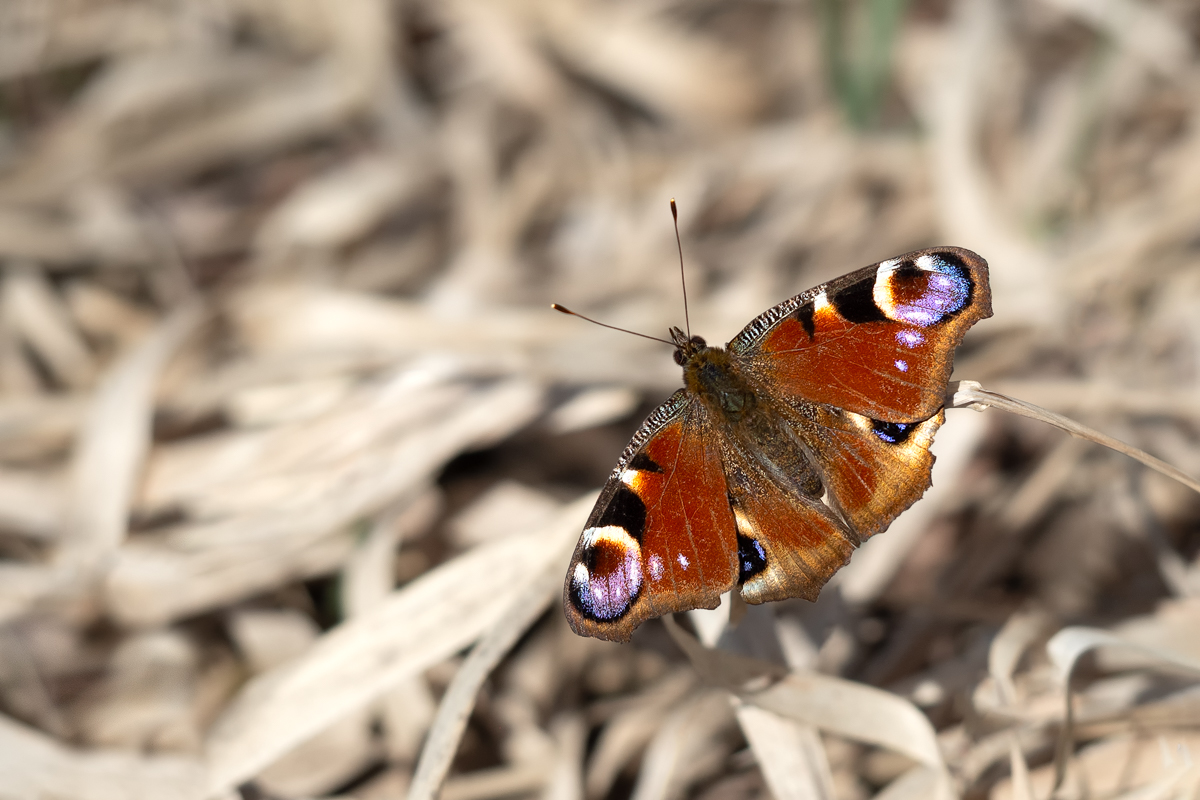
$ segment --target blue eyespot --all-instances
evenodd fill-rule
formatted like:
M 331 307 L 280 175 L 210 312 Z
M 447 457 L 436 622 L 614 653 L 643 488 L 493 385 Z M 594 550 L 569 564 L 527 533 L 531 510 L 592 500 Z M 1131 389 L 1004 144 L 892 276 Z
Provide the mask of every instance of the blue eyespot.
M 872 432 L 883 441 L 889 444 L 898 444 L 906 440 L 911 434 L 917 423 L 894 423 L 872 420 Z

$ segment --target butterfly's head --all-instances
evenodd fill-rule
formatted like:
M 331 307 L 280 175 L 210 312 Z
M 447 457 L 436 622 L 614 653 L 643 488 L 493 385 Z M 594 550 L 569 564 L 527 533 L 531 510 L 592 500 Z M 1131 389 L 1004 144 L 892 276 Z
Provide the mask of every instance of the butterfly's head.
M 675 346 L 674 359 L 678 365 L 684 365 L 696 354 L 707 347 L 707 342 L 700 336 L 689 336 L 681 329 L 673 326 L 670 330 L 671 339 Z

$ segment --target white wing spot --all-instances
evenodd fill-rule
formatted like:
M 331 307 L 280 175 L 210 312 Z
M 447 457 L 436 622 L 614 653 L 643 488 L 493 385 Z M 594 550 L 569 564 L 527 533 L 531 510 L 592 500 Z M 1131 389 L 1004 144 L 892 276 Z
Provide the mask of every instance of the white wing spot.
M 651 577 L 655 580 L 661 579 L 664 571 L 664 565 L 662 559 L 659 555 L 655 554 L 650 557 L 649 562 L 649 570 Z
M 677 560 L 685 572 L 689 566 L 689 561 L 685 555 L 681 553 L 678 553 Z

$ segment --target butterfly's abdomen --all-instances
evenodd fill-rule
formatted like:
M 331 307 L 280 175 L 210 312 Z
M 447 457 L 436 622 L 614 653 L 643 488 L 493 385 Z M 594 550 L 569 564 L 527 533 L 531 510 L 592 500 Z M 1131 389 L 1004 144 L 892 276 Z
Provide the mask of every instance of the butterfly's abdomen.
M 705 348 L 688 358 L 684 366 L 685 385 L 689 391 L 699 396 L 704 402 L 731 422 L 738 422 L 756 407 L 755 393 L 733 367 L 730 354 L 722 348 Z

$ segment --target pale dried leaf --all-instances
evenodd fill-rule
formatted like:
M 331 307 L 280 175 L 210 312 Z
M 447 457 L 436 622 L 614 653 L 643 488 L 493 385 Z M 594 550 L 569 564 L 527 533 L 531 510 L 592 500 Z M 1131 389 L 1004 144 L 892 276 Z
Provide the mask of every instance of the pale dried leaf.
M 694 123 L 739 122 L 755 114 L 763 101 L 761 88 L 746 67 L 706 41 L 651 15 L 650 9 L 635 4 L 612 6 L 585 0 L 540 5 L 541 22 L 553 49 L 580 71 L 598 81 L 630 95 L 664 115 Z
M 457 546 L 465 548 L 540 526 L 557 511 L 559 504 L 548 495 L 515 482 L 508 481 L 497 484 L 448 522 L 449 533 Z
M 198 653 L 194 642 L 177 631 L 154 631 L 132 635 L 123 641 L 113 654 L 108 673 L 79 713 L 80 735 L 91 746 L 120 748 L 127 751 L 196 753 L 200 744 L 200 722 L 193 714 L 193 699 L 198 677 Z
M 1013 681 L 1013 675 L 1018 663 L 1027 650 L 1039 638 L 1049 632 L 1052 622 L 1045 614 L 1034 611 L 1016 614 L 1009 618 L 990 646 L 988 656 L 988 670 L 990 677 L 994 680 L 999 691 L 999 701 L 1006 706 L 1017 703 L 1017 693 Z
M 157 379 L 169 358 L 201 321 L 203 312 L 197 304 L 178 309 L 156 329 L 152 335 L 118 361 L 98 386 L 75 448 L 64 528 L 64 544 L 73 555 L 85 564 L 116 548 L 125 537 L 130 503 L 149 443 L 154 390 Z
M 835 796 L 830 768 L 823 746 L 815 728 L 782 718 L 763 708 L 739 703 L 736 713 L 739 724 L 754 754 L 768 786 L 776 800 L 832 800 Z
M 264 541 L 253 538 L 259 529 L 259 519 L 243 518 L 221 529 L 232 538 L 239 535 L 247 542 L 197 550 L 154 541 L 137 539 L 126 542 L 117 552 L 117 560 L 104 581 L 104 600 L 111 616 L 123 624 L 138 627 L 155 626 L 261 592 L 286 583 L 332 572 L 342 565 L 352 552 L 356 536 L 349 530 L 335 530 L 324 535 L 297 536 Z
M 557 748 L 556 758 L 542 795 L 542 800 L 584 800 L 583 773 L 583 766 L 587 729 L 582 719 L 576 715 L 554 720 L 550 726 Z
M 81 329 L 91 337 L 110 340 L 116 343 L 118 349 L 124 349 L 135 344 L 150 334 L 156 319 L 147 311 L 134 305 L 116 293 L 88 281 L 75 281 L 67 286 L 66 299 L 72 316 Z
M 647 748 L 632 795 L 634 800 L 672 800 L 681 796 L 690 785 L 714 772 L 726 755 L 717 739 L 721 731 L 732 723 L 732 715 L 727 692 L 723 690 L 705 690 L 688 699 L 666 718 Z
M 68 797 L 87 800 L 202 800 L 209 796 L 205 790 L 206 775 L 203 765 L 195 759 L 176 756 L 142 756 L 119 751 L 99 751 L 83 752 L 67 748 L 45 735 L 0 716 L 0 772 L 4 777 L 4 794 L 22 800 L 38 800 L 49 797 Z
M 879 689 L 815 673 L 801 674 L 792 673 L 766 689 L 741 693 L 744 700 L 781 716 L 798 721 L 847 738 L 892 749 L 944 775 L 946 768 L 932 728 L 927 718 L 909 702 Z M 948 783 L 940 789 L 948 791 Z
M 365 613 L 381 604 L 395 587 L 394 559 L 397 546 L 405 539 L 420 535 L 431 526 L 442 509 L 442 497 L 435 489 L 420 494 L 412 502 L 384 510 L 375 516 L 368 530 L 349 559 L 342 574 L 342 601 L 347 618 Z
M 560 434 L 588 428 L 613 422 L 629 415 L 634 411 L 641 399 L 638 394 L 624 387 L 603 387 L 582 392 L 554 410 L 547 418 L 547 423 L 551 430 Z
M 70 224 L 47 215 L 15 208 L 0 208 L 0 254 L 10 258 L 27 259 L 53 267 L 75 263 L 86 256 L 86 251 Z M 26 5 L 38 5 L 33 2 Z
M 1192 731 L 1165 734 L 1157 737 L 1124 734 L 1097 742 L 1082 749 L 1074 760 L 1073 768 L 1053 796 L 1065 800 L 1081 800 L 1092 797 L 1112 797 L 1124 800 L 1144 800 L 1188 797 L 1200 780 L 1200 771 L 1192 755 L 1200 745 L 1200 738 Z M 1028 777 L 1035 798 L 1047 797 L 1055 783 L 1054 765 L 1047 765 L 1032 771 Z M 997 785 L 991 794 L 992 800 L 1019 800 L 1021 793 L 1007 780 Z
M 41 474 L 28 470 L 14 470 L 0 469 L 0 527 L 38 540 L 56 540 L 61 534 L 64 509 L 66 503 L 64 482 L 60 474 Z
M 939 775 L 937 770 L 926 766 L 916 766 L 895 780 L 874 796 L 872 800 L 922 800 L 935 796 L 938 789 Z
M 310 618 L 295 610 L 241 609 L 234 613 L 228 621 L 228 632 L 245 663 L 254 674 L 260 674 L 299 657 L 313 645 L 319 636 L 319 630 Z
M 693 691 L 696 683 L 693 673 L 679 668 L 665 676 L 642 693 L 631 698 L 628 706 L 613 716 L 602 729 L 588 764 L 585 787 L 587 798 L 599 798 L 606 796 L 622 771 L 642 753 L 661 723 L 663 717 L 689 693 Z
M 212 773 L 210 791 L 220 791 L 250 777 L 274 759 L 343 716 L 383 695 L 388 689 L 462 648 L 498 622 L 510 604 L 503 601 L 520 593 L 527 577 L 554 563 L 560 548 L 546 547 L 546 537 L 540 531 L 469 551 L 394 593 L 383 606 L 328 633 L 303 658 L 257 678 L 237 698 L 208 736 L 207 758 Z
M 371 734 L 372 713 L 370 709 L 361 709 L 348 714 L 280 758 L 259 773 L 254 782 L 272 796 L 288 797 L 319 796 L 341 786 L 361 772 L 379 757 L 379 746 Z
M 559 593 L 561 564 L 569 557 L 575 537 L 596 498 L 590 493 L 566 507 L 539 531 L 537 537 L 547 545 L 540 570 L 524 575 L 519 586 L 504 592 L 506 602 L 497 600 L 499 612 L 492 627 L 478 642 L 446 690 L 421 754 L 407 797 L 411 800 L 426 800 L 435 797 L 449 769 L 480 687 L 499 661 Z
M 419 675 L 398 683 L 386 693 L 381 703 L 380 714 L 384 731 L 384 746 L 389 760 L 410 765 L 415 762 L 422 743 L 437 711 L 437 703 L 424 678 Z M 407 793 L 408 782 L 401 794 Z
M 86 412 L 89 399 L 83 395 L 69 395 L 64 397 L 48 396 L 14 397 L 9 395 L 0 401 L 0 453 L 5 459 L 17 461 L 37 461 L 62 455 L 73 439 Z
M 438 796 L 440 800 L 487 800 L 515 795 L 530 794 L 543 789 L 546 781 L 545 770 L 538 766 L 524 765 L 479 770 L 449 779 Z
M 315 178 L 288 197 L 260 227 L 256 245 L 260 250 L 284 253 L 301 248 L 333 248 L 349 244 L 364 235 L 398 205 L 423 188 L 429 177 L 429 165 L 408 154 L 391 153 L 366 156 L 342 166 L 335 172 Z
M 90 353 L 81 335 L 75 327 L 63 302 L 43 275 L 32 267 L 27 266 L 7 272 L 3 288 L 3 310 L 7 325 L 18 336 L 43 360 L 55 378 L 69 388 L 78 389 L 88 386 L 92 381 L 96 369 Z
M 1106 0 L 1102 3 L 1090 3 L 1079 0 L 1047 0 L 1052 4 L 1087 21 L 1100 28 L 1135 55 L 1166 76 L 1176 75 L 1191 59 L 1193 54 L 1188 37 L 1183 34 L 1178 21 L 1170 18 L 1164 11 L 1137 0 Z

